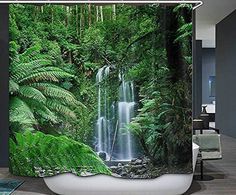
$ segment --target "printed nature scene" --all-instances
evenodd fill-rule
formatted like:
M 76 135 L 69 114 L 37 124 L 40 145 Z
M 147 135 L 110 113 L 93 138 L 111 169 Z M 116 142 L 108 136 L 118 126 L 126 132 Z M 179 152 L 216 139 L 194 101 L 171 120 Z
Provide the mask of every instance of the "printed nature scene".
M 192 29 L 192 5 L 183 4 L 174 6 L 155 5 L 124 5 L 120 4 L 112 5 L 81 4 L 75 5 L 29 5 L 19 4 L 10 6 L 10 74 L 9 85 L 10 107 L 10 171 L 16 175 L 42 177 L 68 172 L 81 176 L 103 174 L 126 178 L 155 178 L 166 173 L 192 173 L 191 112 L 191 91 L 192 59 L 191 55 Z

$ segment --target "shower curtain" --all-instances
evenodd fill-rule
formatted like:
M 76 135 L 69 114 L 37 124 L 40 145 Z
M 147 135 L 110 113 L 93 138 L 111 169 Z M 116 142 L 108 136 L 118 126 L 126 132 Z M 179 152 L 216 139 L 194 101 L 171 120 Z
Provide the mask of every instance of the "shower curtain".
M 10 6 L 10 76 L 9 81 L 10 111 L 10 170 L 13 175 L 40 177 L 51 176 L 67 172 L 73 173 L 78 176 L 88 176 L 100 174 L 110 175 L 115 177 L 139 179 L 155 178 L 166 173 L 180 174 L 192 173 L 192 115 L 191 104 L 192 56 L 191 52 L 192 36 L 192 5 L 188 4 L 170 5 L 159 4 L 137 5 L 114 4 L 104 5 L 88 4 L 68 5 L 43 5 L 17 4 Z

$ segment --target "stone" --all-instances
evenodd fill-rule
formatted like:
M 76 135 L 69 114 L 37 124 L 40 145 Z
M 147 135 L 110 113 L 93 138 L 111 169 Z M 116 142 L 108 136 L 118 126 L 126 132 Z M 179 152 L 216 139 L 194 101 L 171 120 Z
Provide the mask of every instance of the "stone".
M 119 168 L 116 166 L 111 166 L 110 169 L 113 171 L 115 171 Z
M 139 179 L 141 177 L 139 175 L 135 175 L 131 178 L 135 179 Z
M 99 152 L 99 154 L 98 154 L 101 159 L 105 161 L 107 157 L 107 154 L 104 152 Z
M 142 164 L 142 160 L 140 159 L 136 159 L 132 164 L 136 165 L 141 164 Z
M 119 174 L 123 177 L 126 177 L 128 174 L 125 172 L 121 172 L 121 174 Z
M 112 173 L 112 176 L 117 177 L 121 177 L 121 175 L 114 173 Z
M 117 163 L 119 164 L 116 166 L 121 167 L 124 165 L 122 163 Z

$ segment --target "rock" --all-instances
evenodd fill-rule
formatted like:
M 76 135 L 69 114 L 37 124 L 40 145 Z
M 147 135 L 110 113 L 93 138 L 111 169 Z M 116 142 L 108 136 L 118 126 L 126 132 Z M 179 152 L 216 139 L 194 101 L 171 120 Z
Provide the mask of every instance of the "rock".
M 118 168 L 115 172 L 118 174 L 121 174 L 122 170 L 123 172 L 122 168 Z
M 142 164 L 142 160 L 141 159 L 137 159 L 131 163 L 134 165 Z
M 119 168 L 116 166 L 111 166 L 110 169 L 113 171 L 115 171 Z
M 128 174 L 125 172 L 121 172 L 121 174 L 119 174 L 123 177 L 126 177 Z
M 134 165 L 130 167 L 130 171 L 135 173 L 137 171 L 137 167 Z
M 141 177 L 139 175 L 135 175 L 131 178 L 135 179 L 139 179 Z
M 136 158 L 135 158 L 131 160 L 131 164 L 132 163 L 136 161 Z
M 145 164 L 146 164 L 150 163 L 150 159 L 149 159 L 146 157 L 145 156 L 142 163 Z
M 93 174 L 89 172 L 84 171 L 84 172 L 81 173 L 81 176 L 92 176 Z
M 137 174 L 140 175 L 144 174 L 147 170 L 145 169 L 139 169 L 138 171 L 137 169 Z
M 117 177 L 121 177 L 121 175 L 114 173 L 112 173 L 112 176 Z
M 105 161 L 107 158 L 107 154 L 104 152 L 99 152 L 99 154 L 98 154 L 101 159 Z
M 123 166 L 122 163 L 117 163 L 119 164 L 116 166 L 121 167 Z
M 155 166 L 152 164 L 151 160 L 146 157 L 142 157 L 134 159 L 133 159 L 128 163 L 124 163 L 123 165 L 120 161 L 117 165 L 118 166 L 111 166 L 110 169 L 111 169 L 113 173 L 111 173 L 115 176 L 119 175 L 120 177 L 127 178 L 139 179 L 146 178 L 144 179 L 155 178 L 161 175 L 161 173 L 168 171 L 168 169 L 166 170 L 163 169 L 163 167 Z
M 146 167 L 149 165 L 145 163 L 143 164 L 141 165 L 146 168 Z

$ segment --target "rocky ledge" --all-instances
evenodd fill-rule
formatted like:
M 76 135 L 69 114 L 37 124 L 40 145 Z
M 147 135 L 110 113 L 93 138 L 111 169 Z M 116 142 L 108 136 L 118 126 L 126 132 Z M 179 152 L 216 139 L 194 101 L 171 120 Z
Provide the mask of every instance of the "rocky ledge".
M 112 171 L 114 176 L 119 176 L 123 178 L 128 178 L 139 179 L 146 178 L 144 179 L 151 178 L 155 178 L 159 176 L 162 171 L 163 173 L 163 168 L 157 167 L 154 166 L 148 158 L 144 157 L 145 158 L 140 158 L 132 159 L 131 162 L 125 163 L 118 163 L 118 165 L 116 166 L 110 166 L 110 168 Z
M 179 166 L 166 167 L 167 166 L 156 166 L 146 157 L 142 157 L 144 158 L 139 158 L 131 160 L 131 162 L 125 163 L 120 163 L 119 162 L 117 166 L 110 166 L 111 171 L 113 172 L 113 176 L 117 177 L 138 179 L 149 179 L 156 178 L 164 174 L 181 174 L 192 173 L 192 165 L 190 164 L 186 166 L 183 167 Z

